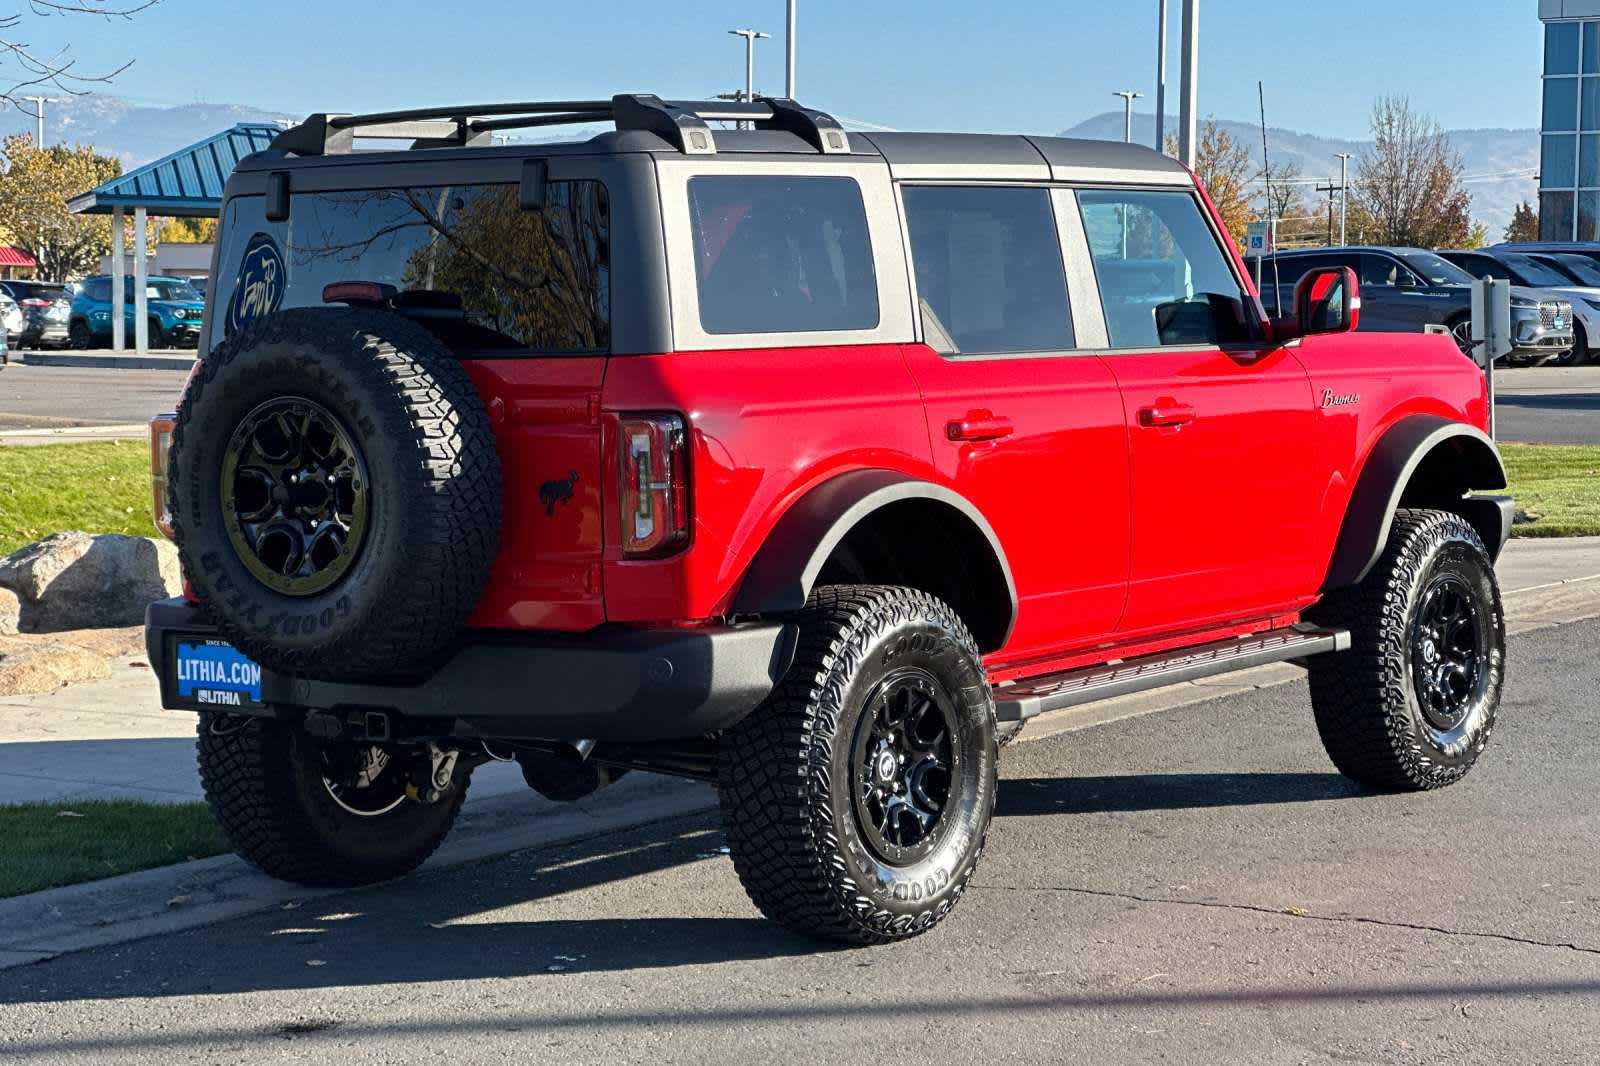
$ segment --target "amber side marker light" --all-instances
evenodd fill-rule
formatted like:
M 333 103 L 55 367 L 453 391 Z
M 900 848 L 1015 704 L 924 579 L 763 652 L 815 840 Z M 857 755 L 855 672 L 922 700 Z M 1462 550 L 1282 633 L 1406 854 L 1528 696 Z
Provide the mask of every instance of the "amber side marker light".
M 150 421 L 151 478 L 153 513 L 155 525 L 162 535 L 170 540 L 174 536 L 167 504 L 167 491 L 169 480 L 168 465 L 170 448 L 177 417 L 172 412 L 157 416 Z

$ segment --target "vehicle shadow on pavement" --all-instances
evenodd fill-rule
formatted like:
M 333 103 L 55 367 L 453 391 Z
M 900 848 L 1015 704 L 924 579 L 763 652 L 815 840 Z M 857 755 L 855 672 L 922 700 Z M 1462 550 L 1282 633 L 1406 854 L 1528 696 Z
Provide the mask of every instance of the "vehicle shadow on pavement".
M 1000 781 L 996 816 L 1019 816 L 1154 811 L 1288 803 L 1348 799 L 1369 793 L 1338 773 L 1293 772 L 1289 773 L 1203 773 L 1149 774 L 1048 778 L 1011 778 Z
M 1500 393 L 1495 396 L 1496 406 L 1538 409 L 1551 409 L 1585 411 L 1600 411 L 1600 393 L 1550 393 L 1534 394 Z
M 133 999 L 545 976 L 556 979 L 586 974 L 817 955 L 834 950 L 763 919 L 744 901 L 714 816 L 703 814 L 565 845 L 521 852 L 411 876 L 387 884 L 300 903 L 167 937 L 118 946 L 114 966 L 102 950 L 8 971 L 0 985 L 0 1005 L 106 999 Z M 727 890 L 707 899 L 689 865 L 712 862 Z

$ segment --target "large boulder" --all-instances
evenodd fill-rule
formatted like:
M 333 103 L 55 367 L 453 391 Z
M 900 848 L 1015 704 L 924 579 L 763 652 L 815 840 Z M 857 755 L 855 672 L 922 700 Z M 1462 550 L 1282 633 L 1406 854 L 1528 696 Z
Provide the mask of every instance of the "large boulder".
M 14 635 L 19 632 L 21 613 L 21 601 L 17 594 L 8 588 L 0 587 L 0 636 Z
M 180 593 L 181 575 L 176 547 L 165 541 L 124 535 L 63 532 L 26 546 L 0 560 L 0 588 L 12 591 L 20 602 L 18 630 L 35 633 L 141 624 L 147 604 Z M 0 600 L 0 625 L 5 612 L 5 603 Z

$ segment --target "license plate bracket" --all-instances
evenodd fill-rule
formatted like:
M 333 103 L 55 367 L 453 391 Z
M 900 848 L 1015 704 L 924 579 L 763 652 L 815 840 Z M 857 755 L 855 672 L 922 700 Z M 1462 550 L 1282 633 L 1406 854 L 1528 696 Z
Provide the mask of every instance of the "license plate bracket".
M 172 696 L 179 705 L 195 709 L 250 709 L 263 707 L 261 686 L 262 676 L 261 667 L 227 642 L 204 637 L 179 635 L 169 638 L 166 671 Z

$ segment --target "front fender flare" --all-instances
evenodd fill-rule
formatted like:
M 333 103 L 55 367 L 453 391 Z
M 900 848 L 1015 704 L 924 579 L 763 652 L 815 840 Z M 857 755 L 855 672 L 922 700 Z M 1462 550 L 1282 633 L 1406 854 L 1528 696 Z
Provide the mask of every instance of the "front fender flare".
M 746 573 L 733 602 L 733 614 L 781 615 L 802 610 L 829 555 L 859 522 L 884 507 L 908 500 L 930 500 L 947 506 L 969 521 L 988 543 L 1003 579 L 1009 602 L 1004 638 L 1008 639 L 1016 619 L 1018 604 L 1016 587 L 1006 555 L 992 527 L 975 505 L 952 489 L 891 470 L 873 469 L 843 473 L 813 488 L 792 505 L 777 522 Z
M 1507 484 L 1503 463 L 1492 439 L 1476 427 L 1433 415 L 1414 415 L 1398 421 L 1375 444 L 1361 470 L 1349 502 L 1323 586 L 1323 592 L 1359 583 L 1373 567 L 1386 544 L 1394 517 L 1414 476 L 1428 457 L 1442 448 L 1456 450 L 1461 473 L 1459 484 L 1450 486 L 1450 507 L 1469 517 L 1487 510 L 1465 503 L 1467 491 L 1504 489 Z M 1497 557 L 1505 541 L 1505 532 L 1483 537 L 1492 557 Z M 1500 524 L 1497 516 L 1493 522 L 1480 525 L 1481 534 Z M 1497 515 L 1503 508 L 1492 506 Z

